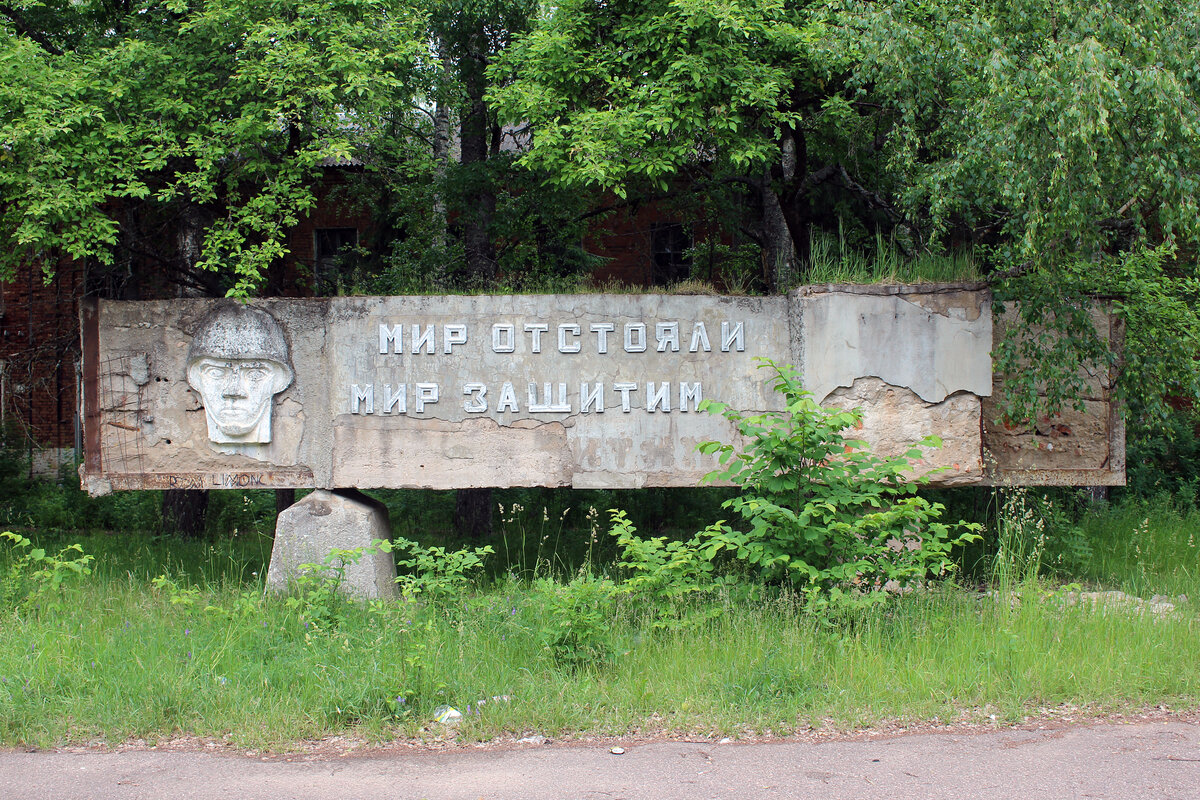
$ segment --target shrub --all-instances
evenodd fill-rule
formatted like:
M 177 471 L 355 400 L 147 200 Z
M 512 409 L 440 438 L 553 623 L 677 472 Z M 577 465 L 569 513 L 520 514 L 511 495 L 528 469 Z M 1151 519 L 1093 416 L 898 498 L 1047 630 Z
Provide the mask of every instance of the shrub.
M 1200 506 L 1200 412 L 1193 410 L 1180 410 L 1166 417 L 1159 427 L 1155 428 L 1134 424 L 1129 429 L 1127 469 L 1128 484 L 1123 493 L 1127 496 L 1143 500 L 1151 499 L 1161 494 L 1168 494 L 1189 505 Z
M 547 598 L 549 613 L 541 628 L 544 644 L 556 664 L 576 669 L 586 665 L 602 665 L 612 657 L 613 649 L 610 638 L 611 625 L 620 588 L 610 578 L 593 576 L 583 569 L 572 580 L 564 585 L 549 579 L 539 579 L 535 585 Z
M 775 372 L 773 388 L 784 396 L 785 411 L 746 415 L 709 400 L 702 407 L 733 422 L 746 446 L 709 441 L 701 445 L 702 452 L 718 454 L 722 468 L 707 475 L 707 481 L 731 481 L 743 491 L 723 504 L 746 524 L 741 530 L 718 523 L 693 540 L 708 559 L 723 552 L 754 568 L 762 581 L 790 581 L 818 606 L 878 601 L 884 594 L 877 590 L 897 590 L 952 571 L 951 548 L 978 537 L 978 524 L 961 522 L 952 525 L 939 521 L 944 507 L 915 494 L 918 481 L 904 481 L 910 466 L 908 459 L 922 457 L 921 447 L 937 447 L 941 442 L 930 436 L 901 457 L 883 458 L 872 453 L 864 442 L 846 439 L 842 433 L 860 422 L 860 412 L 822 409 L 802 387 L 796 369 L 763 359 L 762 366 Z
M 396 551 L 404 555 L 397 559 L 397 565 L 410 571 L 396 578 L 404 597 L 413 598 L 422 595 L 434 600 L 446 600 L 459 596 L 482 575 L 486 558 L 495 552 L 491 546 L 453 550 L 436 546 L 424 547 L 413 541 L 397 536 L 389 542 L 379 541 L 374 543 L 385 552 Z
M 56 554 L 50 554 L 42 547 L 34 547 L 30 539 L 19 534 L 6 531 L 0 533 L 0 539 L 8 540 L 11 544 L 7 569 L 0 577 L 0 608 L 39 609 L 58 608 L 60 588 L 67 578 L 90 574 L 93 557 L 84 553 L 80 544 L 72 544 L 63 548 Z

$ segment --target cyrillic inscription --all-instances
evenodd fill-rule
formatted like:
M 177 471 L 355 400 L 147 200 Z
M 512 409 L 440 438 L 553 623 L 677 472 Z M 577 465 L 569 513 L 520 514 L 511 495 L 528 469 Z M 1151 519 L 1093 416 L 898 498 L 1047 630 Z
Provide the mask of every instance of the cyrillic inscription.
M 723 320 L 711 335 L 706 321 L 674 320 L 643 322 L 562 322 L 555 320 L 510 320 L 469 324 L 464 322 L 440 323 L 379 321 L 378 326 L 378 355 L 404 358 L 418 356 L 409 366 L 426 363 L 421 357 L 431 357 L 429 374 L 438 375 L 440 364 L 434 360 L 451 356 L 476 357 L 492 354 L 522 356 L 612 354 L 614 350 L 630 354 L 724 354 L 745 352 L 746 328 L 745 320 Z M 705 395 L 700 380 L 672 380 L 668 374 L 637 380 L 602 380 L 552 372 L 550 376 L 533 380 L 519 378 L 465 381 L 459 385 L 443 386 L 436 382 L 400 383 L 353 382 L 347 389 L 348 412 L 357 415 L 419 415 L 432 413 L 445 392 L 463 397 L 462 412 L 473 415 L 601 414 L 608 410 L 669 414 L 697 411 Z M 579 361 L 556 361 L 556 370 Z

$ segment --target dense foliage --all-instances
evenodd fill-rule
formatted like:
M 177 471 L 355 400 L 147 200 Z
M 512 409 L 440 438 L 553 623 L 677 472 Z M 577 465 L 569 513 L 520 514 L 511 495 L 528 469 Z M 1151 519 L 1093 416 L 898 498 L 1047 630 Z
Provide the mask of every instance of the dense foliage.
M 121 272 L 148 263 L 192 291 L 256 293 L 284 255 L 286 232 L 314 206 L 328 165 L 362 161 L 346 192 L 378 222 L 362 279 L 325 290 L 438 291 L 454 288 L 556 288 L 594 264 L 580 243 L 587 225 L 614 208 L 666 202 L 688 220 L 718 218 L 726 232 L 696 253 L 695 263 L 738 265 L 735 283 L 784 290 L 814 265 L 814 244 L 831 235 L 867 251 L 896 251 L 912 259 L 947 250 L 973 252 L 1002 301 L 1021 300 L 1025 325 L 997 350 L 1014 418 L 1050 413 L 1079 400 L 1078 370 L 1107 370 L 1123 357 L 1097 337 L 1083 309 L 1089 295 L 1106 295 L 1126 324 L 1123 386 L 1135 424 L 1165 425 L 1169 398 L 1200 398 L 1200 279 L 1195 261 L 1200 235 L 1200 74 L 1193 55 L 1200 38 L 1200 7 L 1157 0 L 987 0 L 967 6 L 950 0 L 627 0 L 538 4 L 528 0 L 149 0 L 120 3 L 19 0 L 0 9 L 0 276 L 29 258 L 51 271 L 62 257 Z M 1037 325 L 1062 333 L 1065 347 L 1035 332 Z
M 744 530 L 707 531 L 702 548 L 709 559 L 724 551 L 754 567 L 766 579 L 786 576 L 803 592 L 834 605 L 881 599 L 883 591 L 904 591 L 932 576 L 946 576 L 954 567 L 950 549 L 977 538 L 978 524 L 942 522 L 943 506 L 917 494 L 909 459 L 921 459 L 925 449 L 941 446 L 933 437 L 916 444 L 906 455 L 888 458 L 873 454 L 865 443 L 844 438 L 862 417 L 858 412 L 822 409 L 803 388 L 794 368 L 768 362 L 762 365 L 774 371 L 773 386 L 783 397 L 785 411 L 746 415 L 714 402 L 707 407 L 733 422 L 746 445 L 709 442 L 700 447 L 705 452 L 719 453 L 723 468 L 708 477 L 737 484 L 743 491 L 724 505 L 744 521 Z
M 1099 344 L 1077 312 L 1088 293 L 1116 294 L 1118 312 L 1129 320 L 1130 368 L 1126 384 L 1138 414 L 1162 420 L 1165 394 L 1198 395 L 1200 366 L 1185 356 L 1200 350 L 1195 254 L 1200 237 L 1196 168 L 1200 161 L 1200 76 L 1193 55 L 1200 38 L 1200 9 L 1153 0 L 1107 2 L 1011 0 L 970 5 L 939 0 L 872 2 L 769 0 L 730 4 L 691 0 L 635 0 L 602 4 L 573 0 L 557 5 L 510 50 L 504 66 L 512 80 L 492 95 L 510 119 L 529 120 L 537 134 L 523 162 L 547 172 L 555 184 L 602 187 L 621 194 L 684 179 L 717 187 L 741 185 L 763 211 L 759 239 L 776 287 L 785 285 L 790 252 L 803 273 L 814 228 L 843 229 L 867 244 L 879 231 L 911 254 L 932 247 L 975 247 L 1006 298 L 1038 302 L 1036 321 L 1068 335 L 1067 359 L 1036 351 L 1050 378 L 1068 379 L 1037 407 L 1013 406 L 1019 416 L 1050 412 L 1079 397 L 1068 380 L 1077 368 L 1104 369 L 1115 356 Z M 767 221 L 776 206 L 786 226 L 785 243 Z
M 3 193 L 0 233 L 11 246 L 0 248 L 0 274 L 8 274 L 18 261 L 40 254 L 51 271 L 60 256 L 111 264 L 116 251 L 127 260 L 136 253 L 161 258 L 160 270 L 199 267 L 223 273 L 233 293 L 249 293 L 281 253 L 286 234 L 313 205 L 323 165 L 347 160 L 379 136 L 396 108 L 407 109 L 420 68 L 422 16 L 413 6 L 391 0 L 214 0 L 210 2 L 22 2 L 0 14 L 6 34 L 0 38 L 0 189 Z M 155 237 L 173 240 L 167 249 Z

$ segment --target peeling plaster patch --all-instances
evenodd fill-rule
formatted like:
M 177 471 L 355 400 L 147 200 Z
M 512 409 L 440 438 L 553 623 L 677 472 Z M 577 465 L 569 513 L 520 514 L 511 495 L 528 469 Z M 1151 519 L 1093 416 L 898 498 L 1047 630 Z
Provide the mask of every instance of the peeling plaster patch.
M 279 410 L 281 415 L 291 418 L 295 418 L 302 417 L 303 411 L 303 406 L 293 398 L 287 398 L 279 404 Z
M 846 292 L 828 292 L 804 297 L 800 308 L 805 386 L 817 397 L 826 397 L 838 387 L 851 387 L 856 379 L 874 375 L 890 385 L 909 387 L 926 402 L 937 403 L 959 391 L 987 397 L 991 392 L 991 368 L 992 326 L 990 306 L 985 295 L 976 295 L 979 314 L 973 321 L 930 311 L 905 296 L 893 294 L 853 294 Z
M 868 442 L 875 454 L 890 457 L 903 455 L 923 438 L 934 435 L 941 438 L 943 447 L 927 452 L 926 458 L 913 462 L 914 475 L 924 475 L 941 466 L 948 468 L 937 475 L 938 482 L 949 485 L 975 482 L 982 476 L 981 441 L 981 407 L 979 397 L 966 393 L 956 393 L 937 403 L 927 403 L 906 387 L 891 385 L 876 377 L 864 377 L 854 381 L 852 387 L 836 389 L 821 401 L 822 405 L 845 409 L 860 408 L 863 414 L 862 429 L 850 432 L 850 438 L 861 438 Z
M 140 387 L 148 383 L 150 379 L 150 373 L 149 356 L 146 354 L 137 354 L 131 358 L 130 369 L 130 376 L 136 385 Z

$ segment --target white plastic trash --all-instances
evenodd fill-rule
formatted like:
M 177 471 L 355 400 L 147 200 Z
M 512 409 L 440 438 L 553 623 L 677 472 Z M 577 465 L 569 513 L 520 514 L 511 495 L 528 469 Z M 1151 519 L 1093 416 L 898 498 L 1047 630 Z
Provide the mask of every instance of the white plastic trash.
M 453 707 L 443 705 L 434 709 L 434 721 L 438 723 L 446 723 L 458 720 L 462 718 L 462 713 Z

